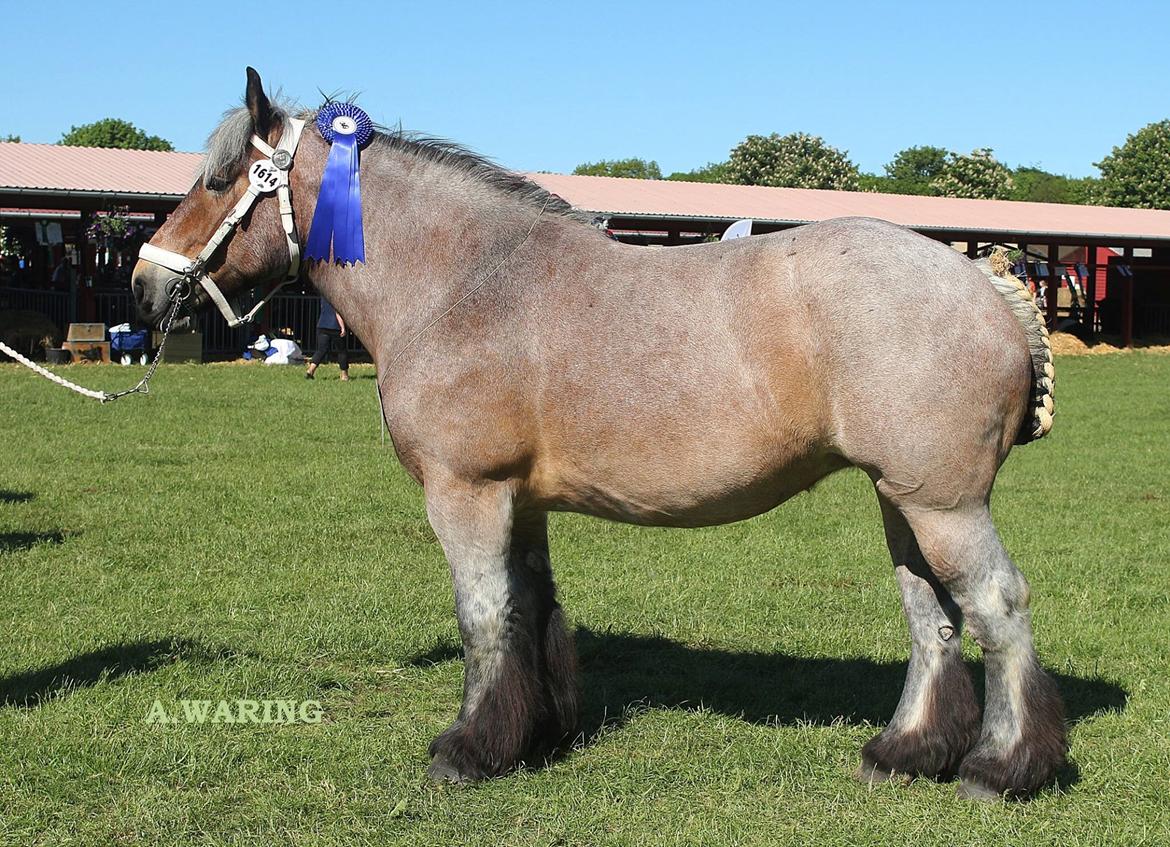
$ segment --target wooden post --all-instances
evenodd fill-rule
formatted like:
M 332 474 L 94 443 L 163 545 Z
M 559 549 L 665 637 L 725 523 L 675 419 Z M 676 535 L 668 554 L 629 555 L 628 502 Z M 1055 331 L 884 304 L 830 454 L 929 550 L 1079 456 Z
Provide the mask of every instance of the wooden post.
M 1097 261 L 1097 246 L 1091 246 L 1086 248 L 1088 252 L 1086 266 L 1089 272 L 1086 288 L 1085 321 L 1088 332 L 1095 335 L 1096 329 L 1097 275 L 1098 270 Z
M 1051 243 L 1048 248 L 1048 267 L 1049 273 L 1046 284 L 1046 324 L 1051 331 L 1056 328 L 1058 317 L 1058 304 L 1060 281 L 1056 268 L 1059 262 L 1059 246 Z
M 1134 298 L 1134 280 L 1130 263 L 1132 255 L 1132 247 L 1123 247 L 1122 255 L 1124 264 L 1128 266 L 1129 274 L 1122 276 L 1123 295 L 1122 310 L 1122 346 L 1126 348 L 1133 348 Z
M 977 258 L 978 254 L 978 241 L 967 240 L 967 245 L 966 254 L 968 258 L 973 260 Z
M 86 285 L 89 269 L 87 231 L 92 221 L 92 212 L 82 209 L 78 221 L 75 236 L 75 246 L 78 258 L 78 265 L 73 274 L 74 281 L 71 287 L 71 308 L 72 320 L 84 322 L 92 322 L 96 311 L 91 289 Z

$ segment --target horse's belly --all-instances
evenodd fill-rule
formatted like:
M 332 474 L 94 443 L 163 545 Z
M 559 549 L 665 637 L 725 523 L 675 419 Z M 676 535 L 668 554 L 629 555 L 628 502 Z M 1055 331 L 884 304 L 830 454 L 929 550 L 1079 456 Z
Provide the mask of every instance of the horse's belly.
M 655 464 L 636 460 L 620 470 L 597 466 L 566 468 L 547 481 L 543 491 L 536 492 L 542 507 L 550 510 L 573 511 L 628 523 L 655 526 L 690 527 L 714 525 L 743 520 L 768 511 L 846 464 L 840 457 L 821 453 L 778 464 L 758 462 L 702 462 L 693 457 L 689 468 L 672 461 Z

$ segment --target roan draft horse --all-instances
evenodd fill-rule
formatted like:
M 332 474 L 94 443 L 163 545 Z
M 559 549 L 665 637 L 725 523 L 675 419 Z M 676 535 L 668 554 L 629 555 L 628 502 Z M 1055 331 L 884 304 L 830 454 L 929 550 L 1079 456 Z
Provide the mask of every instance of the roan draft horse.
M 464 699 L 457 719 L 430 744 L 432 778 L 463 782 L 495 777 L 525 763 L 536 764 L 576 734 L 580 699 L 574 645 L 555 595 L 545 515 L 560 509 L 648 526 L 693 527 L 738 521 L 766 512 L 839 468 L 859 466 L 874 482 L 912 640 L 906 688 L 888 726 L 864 746 L 859 778 L 960 777 L 959 793 L 971 798 L 1025 797 L 1051 781 L 1066 759 L 1066 735 L 1061 698 L 1033 652 L 1028 583 L 1006 553 L 988 512 L 992 484 L 1011 447 L 1041 437 L 1051 427 L 1052 366 L 1046 331 L 1028 292 L 981 269 L 950 247 L 885 221 L 856 218 L 831 220 L 758 237 L 668 249 L 648 249 L 614 242 L 542 188 L 450 143 L 379 131 L 361 153 L 360 176 L 365 206 L 365 265 L 310 262 L 304 273 L 338 310 L 375 360 L 384 416 L 399 460 L 424 490 L 427 515 L 450 564 L 465 661 Z M 305 243 L 329 147 L 309 120 L 287 173 L 284 225 L 275 194 L 263 195 L 205 260 L 177 272 L 152 259 L 138 262 L 131 284 L 144 318 L 157 324 L 166 317 L 175 285 L 191 284 L 190 309 L 209 304 L 208 279 L 226 295 L 285 278 L 293 242 Z M 230 111 L 211 136 L 202 176 L 151 241 L 156 256 L 196 257 L 250 186 L 246 170 L 286 139 L 295 117 L 269 100 L 255 71 L 249 69 L 244 108 Z M 986 705 L 981 714 L 960 647 L 963 619 L 986 659 Z

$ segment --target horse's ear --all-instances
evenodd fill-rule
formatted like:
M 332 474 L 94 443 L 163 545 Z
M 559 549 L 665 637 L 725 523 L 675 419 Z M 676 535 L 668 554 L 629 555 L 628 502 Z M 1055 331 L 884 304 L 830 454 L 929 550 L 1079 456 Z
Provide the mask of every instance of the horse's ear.
M 250 66 L 246 68 L 247 82 L 245 101 L 252 118 L 256 134 L 262 138 L 266 139 L 271 125 L 271 105 L 264 91 L 260 76 L 256 70 Z

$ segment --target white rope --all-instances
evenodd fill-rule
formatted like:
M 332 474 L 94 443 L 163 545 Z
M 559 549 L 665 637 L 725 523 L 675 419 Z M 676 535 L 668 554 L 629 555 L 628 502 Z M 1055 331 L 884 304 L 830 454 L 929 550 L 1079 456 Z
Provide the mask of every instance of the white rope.
M 166 320 L 162 328 L 163 332 L 151 364 L 139 382 L 131 388 L 115 392 L 102 392 L 84 388 L 57 375 L 30 360 L 1 341 L 0 350 L 40 375 L 56 383 L 87 397 L 99 400 L 102 404 L 132 394 L 148 394 L 150 381 L 153 377 L 162 359 L 165 345 L 174 326 L 184 295 L 185 286 L 174 288 L 171 306 Z
M 40 375 L 80 394 L 104 402 L 108 399 L 106 393 L 89 389 L 77 385 L 37 364 L 2 342 L 0 342 L 0 350 Z

